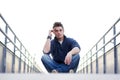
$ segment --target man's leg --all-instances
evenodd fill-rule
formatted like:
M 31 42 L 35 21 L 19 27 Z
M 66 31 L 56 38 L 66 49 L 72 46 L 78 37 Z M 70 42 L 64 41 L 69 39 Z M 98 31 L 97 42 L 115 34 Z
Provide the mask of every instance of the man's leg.
M 75 70 L 73 71 L 76 72 L 80 59 L 80 55 L 79 54 L 76 54 L 72 57 L 72 61 L 70 65 L 69 66 L 69 70 L 71 69 Z
M 55 61 L 54 62 L 48 54 L 44 54 L 41 59 L 41 60 L 43 64 L 47 70 L 48 72 L 52 72 L 52 70 L 56 69 L 58 65 Z
M 62 64 L 59 65 L 61 69 L 60 72 L 64 72 L 65 73 L 70 72 L 68 71 L 72 69 L 73 70 L 74 70 L 75 73 L 76 71 L 79 63 L 80 57 L 80 55 L 79 54 L 75 54 L 72 58 L 72 63 L 71 61 L 70 65 Z

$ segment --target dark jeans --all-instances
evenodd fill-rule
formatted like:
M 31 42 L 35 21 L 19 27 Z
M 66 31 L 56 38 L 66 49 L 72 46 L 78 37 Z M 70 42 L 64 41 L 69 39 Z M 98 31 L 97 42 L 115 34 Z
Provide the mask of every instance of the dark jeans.
M 48 54 L 44 54 L 41 59 L 42 62 L 45 67 L 46 68 L 48 72 L 50 72 L 54 69 L 58 71 L 58 72 L 65 73 L 69 72 L 70 68 L 71 69 L 75 70 L 73 71 L 76 72 L 79 62 L 80 58 L 80 55 L 78 54 L 73 55 L 72 59 L 72 63 L 71 61 L 70 65 L 67 65 L 63 63 L 58 63 L 53 60 Z

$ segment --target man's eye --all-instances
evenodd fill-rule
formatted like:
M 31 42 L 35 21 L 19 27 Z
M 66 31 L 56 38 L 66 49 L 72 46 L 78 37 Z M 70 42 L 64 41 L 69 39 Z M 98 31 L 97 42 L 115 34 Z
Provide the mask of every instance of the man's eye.
M 62 30 L 61 28 L 60 33 Z
M 58 30 L 55 30 L 56 33 Z
M 62 29 L 59 30 L 53 30 L 56 32 L 60 31 L 61 33 Z

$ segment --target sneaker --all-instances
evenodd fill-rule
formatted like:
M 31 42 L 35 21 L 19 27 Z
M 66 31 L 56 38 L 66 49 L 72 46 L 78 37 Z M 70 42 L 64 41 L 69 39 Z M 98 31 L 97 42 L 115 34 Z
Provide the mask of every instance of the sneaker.
M 75 70 L 71 69 L 70 68 L 69 73 L 74 73 L 74 71 Z
M 53 71 L 52 69 L 52 73 L 58 73 L 58 71 L 54 69 Z

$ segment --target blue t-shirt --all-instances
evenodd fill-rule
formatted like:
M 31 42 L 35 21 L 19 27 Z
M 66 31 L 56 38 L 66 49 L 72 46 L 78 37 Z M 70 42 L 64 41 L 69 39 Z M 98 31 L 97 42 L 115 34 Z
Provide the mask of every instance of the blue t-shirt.
M 53 60 L 54 60 L 59 63 L 64 63 L 65 55 L 66 57 L 67 53 L 75 47 L 76 47 L 80 48 L 80 44 L 79 46 L 78 42 L 75 42 L 77 41 L 71 38 L 66 38 L 68 37 L 64 36 L 64 39 L 61 45 L 59 41 L 58 43 L 58 39 L 57 41 L 56 36 L 51 42 L 51 49 L 49 53 L 50 54 L 52 54 Z

